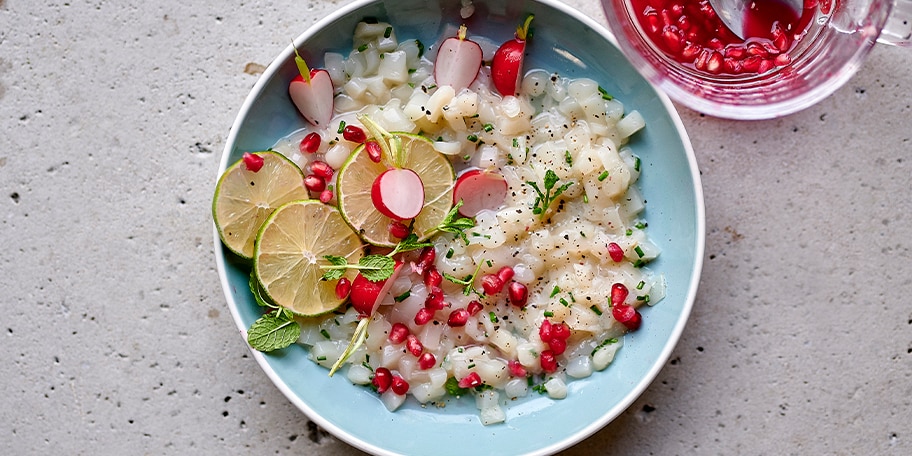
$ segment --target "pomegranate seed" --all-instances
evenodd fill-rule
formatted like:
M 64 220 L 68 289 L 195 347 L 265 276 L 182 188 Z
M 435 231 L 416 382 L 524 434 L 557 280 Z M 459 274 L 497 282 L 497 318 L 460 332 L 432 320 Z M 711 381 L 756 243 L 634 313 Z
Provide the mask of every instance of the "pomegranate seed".
M 724 59 L 721 53 L 713 51 L 710 55 L 708 62 L 707 60 L 706 69 L 707 71 L 713 74 L 717 74 L 721 72 L 723 68 Z
M 511 375 L 515 377 L 527 377 L 527 371 L 523 365 L 517 361 L 512 360 L 508 362 L 508 368 Z
M 402 223 L 398 221 L 394 221 L 389 224 L 388 229 L 391 236 L 398 239 L 403 239 L 408 236 L 410 232 L 409 227 Z
M 614 283 L 611 288 L 610 301 L 612 306 L 620 305 L 623 304 L 628 296 L 629 292 L 627 288 L 624 284 L 620 283 Z
M 635 331 L 640 327 L 642 319 L 641 315 L 633 306 L 627 305 L 617 305 L 612 307 L 612 316 L 630 330 Z
M 395 394 L 400 395 L 405 395 L 409 390 L 410 386 L 408 382 L 400 376 L 397 375 L 392 378 L 391 385 L 391 389 Z
M 317 132 L 312 132 L 305 136 L 301 141 L 299 145 L 300 152 L 311 153 L 315 153 L 319 148 L 321 144 L 322 140 L 321 136 Z
M 304 177 L 304 185 L 309 191 L 318 193 L 324 191 L 326 188 L 326 183 L 324 179 L 318 176 L 310 174 Z
M 393 376 L 390 370 L 384 367 L 378 367 L 375 371 L 372 380 L 372 385 L 376 388 L 377 392 L 382 394 L 388 390 L 392 384 Z
M 443 278 L 442 274 L 438 271 L 436 267 L 432 265 L 427 269 L 425 270 L 424 277 L 424 283 L 428 288 L 433 287 L 438 287 L 442 284 Z
M 382 149 L 378 142 L 374 141 L 370 141 L 366 143 L 364 148 L 370 159 L 372 161 L 375 163 L 379 163 L 382 158 Z
M 487 274 L 482 277 L 482 287 L 486 295 L 496 295 L 502 291 L 504 286 L 504 282 L 495 274 Z
M 453 327 L 460 327 L 465 326 L 469 317 L 469 312 L 465 309 L 457 309 L 450 313 L 447 322 L 448 326 Z
M 243 161 L 247 170 L 255 173 L 259 171 L 262 167 L 264 163 L 264 158 L 258 155 L 245 152 L 242 156 Z
M 777 66 L 785 66 L 791 63 L 791 58 L 789 54 L 788 53 L 784 53 L 779 55 L 774 59 L 774 64 Z
M 422 276 L 427 268 L 434 264 L 436 257 L 436 252 L 434 247 L 425 247 L 421 252 L 417 263 L 413 265 L 413 270 Z
M 759 71 L 760 64 L 762 61 L 762 57 L 758 56 L 751 55 L 742 61 L 742 70 L 745 72 L 755 73 Z
M 481 378 L 477 372 L 470 372 L 467 376 L 457 382 L 460 388 L 473 388 L 482 385 Z
M 528 290 L 525 284 L 513 281 L 515 282 L 511 282 L 508 288 L 509 298 L 512 305 L 522 308 L 526 306 L 528 297 Z
M 729 57 L 735 59 L 741 59 L 746 57 L 747 53 L 744 47 L 738 46 L 730 46 L 724 49 L 724 57 Z
M 388 336 L 389 341 L 395 344 L 399 344 L 405 341 L 408 336 L 410 332 L 407 326 L 402 323 L 398 323 L 393 324 Z
M 497 276 L 502 282 L 506 283 L 510 281 L 513 277 L 515 272 L 512 267 L 508 266 L 503 266 L 497 271 Z
M 650 12 L 646 13 L 645 17 L 646 21 L 646 27 L 650 34 L 654 34 L 658 32 L 661 28 L 661 22 L 656 11 L 652 9 Z
M 565 352 L 567 346 L 567 342 L 563 339 L 553 338 L 548 344 L 554 356 L 559 356 Z
M 335 293 L 337 298 L 341 300 L 346 298 L 349 294 L 351 290 L 351 281 L 347 278 L 343 277 L 338 280 L 335 289 Z
M 432 310 L 442 310 L 445 306 L 445 297 L 442 289 L 438 285 L 433 287 L 428 287 L 428 293 L 425 302 L 425 307 L 426 307 Z
M 326 189 L 321 192 L 320 191 L 319 199 L 322 203 L 326 204 L 328 203 L 333 199 L 334 195 L 332 190 Z
M 424 325 L 428 323 L 433 319 L 435 311 L 427 307 L 423 307 L 419 309 L 414 318 L 414 322 L 418 325 Z
M 566 341 L 571 336 L 571 332 L 569 326 L 565 323 L 556 323 L 558 324 L 553 324 L 551 329 L 552 339 L 561 340 Z
M 542 368 L 544 372 L 548 373 L 552 373 L 557 371 L 557 361 L 554 353 L 550 350 L 545 350 L 540 353 L 540 363 Z
M 364 143 L 366 139 L 366 135 L 363 129 L 357 126 L 353 125 L 346 125 L 343 130 L 343 138 L 349 141 L 357 143 Z
M 550 342 L 553 338 L 552 330 L 553 326 L 549 320 L 545 319 L 542 323 L 539 329 L 539 335 L 541 340 L 546 343 Z
M 482 310 L 483 310 L 483 306 L 479 301 L 475 300 L 469 302 L 466 308 L 466 309 L 470 315 L 474 316 L 475 315 Z
M 409 334 L 406 338 L 406 349 L 412 354 L 417 357 L 420 356 L 423 350 L 423 346 L 418 338 L 414 334 Z
M 746 50 L 747 54 L 754 56 L 765 57 L 768 55 L 767 49 L 763 47 L 760 43 L 752 42 L 747 44 Z
M 433 368 L 437 364 L 436 357 L 431 353 L 427 352 L 422 354 L 419 358 L 418 363 L 420 369 L 425 370 Z
M 684 47 L 684 39 L 678 28 L 672 25 L 664 28 L 662 35 L 666 46 L 669 51 L 674 54 L 678 54 Z
M 615 262 L 621 262 L 624 257 L 624 251 L 616 242 L 609 243 L 607 248 L 610 258 Z
M 759 67 L 757 71 L 761 74 L 766 72 L 770 70 L 775 66 L 772 59 L 763 59 L 760 63 Z
M 314 160 L 316 161 L 311 162 L 310 167 L 312 173 L 328 181 L 332 179 L 334 172 L 333 168 L 325 162 L 318 160 Z
M 686 63 L 692 63 L 699 55 L 703 48 L 695 44 L 690 43 L 686 45 L 683 49 L 680 56 L 681 62 Z

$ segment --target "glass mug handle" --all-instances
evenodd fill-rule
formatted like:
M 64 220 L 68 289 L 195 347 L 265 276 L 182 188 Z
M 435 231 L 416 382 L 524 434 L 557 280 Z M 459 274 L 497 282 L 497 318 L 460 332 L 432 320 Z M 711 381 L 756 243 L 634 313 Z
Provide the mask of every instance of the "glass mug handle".
M 884 44 L 908 47 L 912 47 L 912 0 L 894 0 L 894 4 L 889 16 L 883 27 L 880 35 L 877 40 L 880 43 Z

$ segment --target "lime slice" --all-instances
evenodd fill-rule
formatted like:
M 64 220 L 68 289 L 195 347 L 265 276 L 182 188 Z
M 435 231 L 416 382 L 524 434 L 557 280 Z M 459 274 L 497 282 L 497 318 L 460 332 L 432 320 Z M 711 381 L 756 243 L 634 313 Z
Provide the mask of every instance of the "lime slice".
M 320 266 L 332 264 L 323 257 L 329 255 L 343 257 L 350 263 L 356 263 L 363 255 L 362 242 L 344 220 L 336 208 L 316 200 L 302 200 L 286 203 L 274 211 L 263 224 L 256 237 L 254 256 L 254 272 L 264 292 L 272 302 L 302 316 L 315 316 L 334 310 L 344 301 L 335 294 L 336 281 L 321 281 L 324 271 Z M 357 275 L 353 269 L 345 272 L 350 281 Z
M 242 159 L 230 166 L 222 175 L 217 184 L 212 206 L 212 214 L 220 239 L 231 251 L 248 260 L 252 258 L 254 249 L 254 240 L 259 229 L 268 216 L 279 206 L 290 201 L 308 198 L 308 192 L 303 185 L 303 173 L 295 164 L 280 154 L 272 151 L 254 153 L 263 159 L 263 166 L 256 172 L 248 170 Z
M 388 169 L 386 162 L 374 163 L 360 145 L 352 154 L 340 170 L 337 179 L 337 197 L 343 217 L 365 242 L 382 247 L 393 247 L 400 241 L 389 233 L 389 225 L 392 220 L 382 214 L 374 207 L 371 197 L 371 189 L 374 182 L 379 175 Z M 422 240 L 431 235 L 452 207 L 452 196 L 455 174 L 452 165 L 446 157 L 435 150 L 431 141 L 421 136 L 404 133 L 392 133 L 401 137 L 405 159 L 402 168 L 411 169 L 420 177 L 424 186 L 425 200 L 424 206 L 412 225 L 413 232 Z

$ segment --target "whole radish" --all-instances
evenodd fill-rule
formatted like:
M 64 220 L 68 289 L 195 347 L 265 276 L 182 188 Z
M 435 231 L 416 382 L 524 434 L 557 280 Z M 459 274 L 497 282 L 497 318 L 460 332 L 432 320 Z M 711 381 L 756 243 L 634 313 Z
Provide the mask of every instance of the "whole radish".
M 299 72 L 289 85 L 289 94 L 295 106 L 308 122 L 317 127 L 327 127 L 333 114 L 333 94 L 334 90 L 330 75 L 325 69 L 309 69 L 304 59 L 300 56 L 295 48 L 295 59 Z
M 534 16 L 529 14 L 522 25 L 518 27 L 514 38 L 501 45 L 495 53 L 491 65 L 491 75 L 495 87 L 502 96 L 513 96 L 517 93 L 522 75 L 522 69 L 527 40 L 529 36 L 529 26 Z
M 467 28 L 463 24 L 458 31 L 457 36 L 448 38 L 441 43 L 435 62 L 434 75 L 437 85 L 449 85 L 457 92 L 469 86 L 476 78 L 482 63 L 483 55 L 481 48 L 476 42 L 466 39 Z

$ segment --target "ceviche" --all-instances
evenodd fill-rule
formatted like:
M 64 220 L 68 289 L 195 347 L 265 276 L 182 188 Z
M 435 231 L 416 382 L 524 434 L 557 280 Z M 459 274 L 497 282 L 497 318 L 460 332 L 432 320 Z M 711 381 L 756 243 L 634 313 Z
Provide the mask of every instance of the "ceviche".
M 464 396 L 474 398 L 484 425 L 505 421 L 505 404 L 530 394 L 543 394 L 558 400 L 568 394 L 567 382 L 607 368 L 622 345 L 624 334 L 644 324 L 639 308 L 659 302 L 665 294 L 665 279 L 644 267 L 659 255 L 642 216 L 646 201 L 635 185 L 643 166 L 627 140 L 645 126 L 645 120 L 589 78 L 571 78 L 543 69 L 523 67 L 534 19 L 531 15 L 518 25 L 515 37 L 502 44 L 473 34 L 464 26 L 447 30 L 435 44 L 399 38 L 392 24 L 367 19 L 356 25 L 351 52 L 325 52 L 322 68 L 313 69 L 295 52 L 300 74 L 289 82 L 289 97 L 308 126 L 276 141 L 269 150 L 246 153 L 220 177 L 213 202 L 213 216 L 224 246 L 251 263 L 250 290 L 265 312 L 247 331 L 252 348 L 268 352 L 299 343 L 307 348 L 310 359 L 334 374 L 374 390 L 391 412 L 410 399 L 435 408 Z

